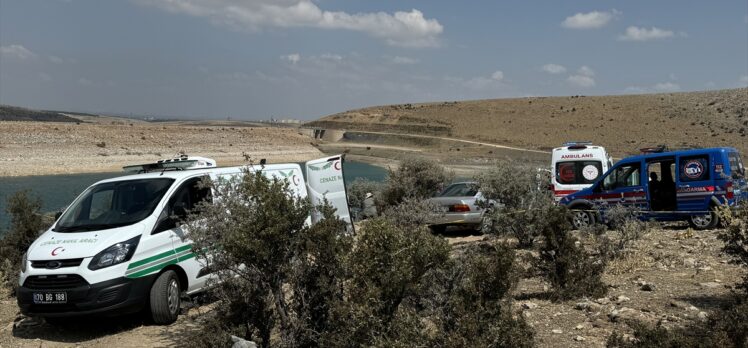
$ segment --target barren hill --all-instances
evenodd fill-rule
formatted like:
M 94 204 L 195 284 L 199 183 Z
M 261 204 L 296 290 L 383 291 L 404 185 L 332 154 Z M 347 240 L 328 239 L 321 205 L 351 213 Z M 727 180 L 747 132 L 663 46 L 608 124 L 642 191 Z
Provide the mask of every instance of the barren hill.
M 589 140 L 608 147 L 615 157 L 638 152 L 639 148 L 663 143 L 673 147 L 702 146 L 733 146 L 748 155 L 748 145 L 745 141 L 748 130 L 748 88 L 714 91 L 639 95 L 603 96 L 536 97 L 380 106 L 348 111 L 328 116 L 306 125 L 322 128 L 435 135 L 489 142 L 532 149 L 548 150 L 568 140 Z
M 57 111 L 49 111 L 35 110 L 5 105 L 0 105 L 0 121 L 27 121 L 50 122 L 79 122 L 81 121 Z

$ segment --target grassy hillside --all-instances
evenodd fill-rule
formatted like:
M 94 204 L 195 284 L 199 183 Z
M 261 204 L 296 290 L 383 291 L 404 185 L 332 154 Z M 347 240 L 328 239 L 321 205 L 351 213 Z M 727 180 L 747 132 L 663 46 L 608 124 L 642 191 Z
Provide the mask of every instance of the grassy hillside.
M 746 135 L 748 131 L 748 88 L 702 92 L 614 96 L 602 96 L 538 97 L 380 106 L 348 111 L 328 116 L 306 125 L 326 128 L 437 135 L 491 142 L 534 149 L 547 150 L 569 140 L 589 140 L 608 147 L 615 157 L 635 153 L 642 147 L 665 143 L 672 147 L 691 146 L 735 146 L 748 156 L 748 145 Z
M 24 108 L 5 105 L 0 105 L 0 121 L 27 121 L 50 122 L 80 122 L 80 120 L 64 115 L 60 112 L 54 111 L 45 111 L 28 109 Z

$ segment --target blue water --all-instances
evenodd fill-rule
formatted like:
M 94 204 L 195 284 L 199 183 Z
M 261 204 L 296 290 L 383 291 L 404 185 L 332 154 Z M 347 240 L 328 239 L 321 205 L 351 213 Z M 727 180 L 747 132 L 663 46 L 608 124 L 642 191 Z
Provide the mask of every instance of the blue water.
M 47 212 L 60 210 L 69 204 L 79 194 L 86 188 L 97 181 L 124 175 L 121 171 L 113 173 L 98 173 L 55 175 L 16 177 L 0 177 L 0 233 L 9 226 L 9 217 L 6 211 L 6 205 L 8 197 L 17 191 L 28 190 L 34 195 L 42 199 L 42 211 Z M 344 174 L 346 182 L 350 183 L 357 178 L 364 178 L 375 181 L 383 181 L 386 175 L 386 169 L 361 162 L 346 161 L 344 165 Z

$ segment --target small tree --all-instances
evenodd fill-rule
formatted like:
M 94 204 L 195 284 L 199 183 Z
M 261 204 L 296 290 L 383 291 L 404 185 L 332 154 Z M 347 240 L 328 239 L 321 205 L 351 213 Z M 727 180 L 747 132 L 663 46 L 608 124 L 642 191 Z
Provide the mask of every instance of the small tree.
M 200 206 L 199 214 L 192 216 L 187 224 L 196 251 L 201 259 L 217 275 L 220 282 L 215 288 L 215 293 L 222 304 L 220 316 L 224 318 L 222 327 L 245 330 L 241 335 L 248 339 L 258 339 L 262 346 L 270 347 L 273 330 L 279 330 L 281 344 L 292 346 L 310 344 L 318 339 L 317 335 L 326 324 L 329 301 L 340 296 L 339 259 L 350 243 L 350 237 L 346 235 L 344 222 L 334 218 L 332 207 L 320 208 L 325 220 L 310 228 L 305 224 L 311 208 L 309 201 L 298 199 L 290 190 L 288 182 L 275 178 L 268 178 L 260 172 L 245 172 L 241 179 L 226 180 L 212 184 L 215 189 L 214 203 Z
M 13 194 L 8 198 L 6 210 L 11 218 L 11 226 L 0 242 L 0 273 L 1 281 L 12 289 L 14 294 L 17 287 L 17 277 L 20 270 L 21 262 L 23 255 L 28 248 L 39 235 L 51 222 L 40 213 L 41 205 L 41 200 L 37 197 L 31 197 L 28 191 L 20 191 Z
M 402 202 L 407 198 L 424 199 L 432 196 L 443 188 L 445 184 L 449 183 L 453 178 L 453 174 L 446 171 L 444 167 L 433 161 L 421 158 L 408 158 L 403 160 L 397 170 L 388 169 L 388 175 L 385 187 L 382 193 L 382 204 L 388 206 L 396 206 Z
M 479 184 L 482 200 L 478 203 L 488 210 L 483 218 L 491 222 L 483 225 L 486 233 L 508 234 L 517 238 L 519 246 L 524 248 L 531 247 L 547 223 L 546 214 L 554 206 L 553 199 L 548 190 L 540 187 L 534 168 L 509 162 L 502 162 L 489 171 L 479 174 L 476 178 Z
M 375 218 L 365 222 L 358 232 L 355 248 L 349 255 L 345 263 L 348 277 L 345 289 L 344 301 L 339 302 L 334 314 L 336 324 L 326 336 L 325 345 L 338 346 L 354 346 L 371 345 L 378 342 L 388 346 L 405 338 L 412 343 L 424 339 L 423 328 L 413 303 L 421 294 L 421 290 L 425 287 L 426 273 L 439 268 L 449 259 L 449 245 L 442 239 L 434 236 L 424 227 L 405 229 L 384 218 Z
M 617 239 L 608 245 L 607 252 L 610 254 L 609 257 L 618 258 L 625 256 L 630 253 L 630 249 L 633 243 L 649 232 L 651 225 L 647 222 L 640 219 L 640 213 L 632 207 L 625 206 L 620 204 L 617 204 L 605 210 L 604 216 L 606 221 L 617 235 Z
M 566 208 L 561 207 L 555 207 L 547 212 L 547 223 L 541 231 L 544 243 L 540 251 L 540 256 L 537 267 L 553 286 L 553 298 L 559 300 L 566 300 L 584 296 L 591 297 L 600 297 L 608 291 L 601 278 L 606 266 L 606 258 L 602 257 L 592 258 L 590 255 L 571 233 L 571 227 L 568 221 Z

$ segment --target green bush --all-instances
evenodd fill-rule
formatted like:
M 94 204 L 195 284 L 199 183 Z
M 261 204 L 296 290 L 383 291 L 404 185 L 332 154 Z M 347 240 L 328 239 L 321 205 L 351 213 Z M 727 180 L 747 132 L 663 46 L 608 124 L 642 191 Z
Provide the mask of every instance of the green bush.
M 453 179 L 453 174 L 446 171 L 447 170 L 436 162 L 430 160 L 419 158 L 406 158 L 400 164 L 397 170 L 389 170 L 385 186 L 382 192 L 382 202 L 383 206 L 396 206 L 403 202 L 406 198 L 423 199 L 431 197 L 440 190 Z
M 326 325 L 329 303 L 339 295 L 340 254 L 344 255 L 351 238 L 345 234 L 345 224 L 333 216 L 332 208 L 326 207 L 321 210 L 325 220 L 311 227 L 304 224 L 311 210 L 310 203 L 291 194 L 288 183 L 276 178 L 267 178 L 262 173 L 247 172 L 242 178 L 214 183 L 215 203 L 202 205 L 198 215 L 192 217 L 188 223 L 196 252 L 216 273 L 221 283 L 214 288 L 219 299 L 221 316 L 232 326 L 245 327 L 243 338 L 258 340 L 263 347 L 270 346 L 275 329 L 280 332 L 280 343 L 287 345 L 302 345 L 315 340 L 319 328 Z
M 335 323 L 332 331 L 328 332 L 324 341 L 326 345 L 339 346 L 343 345 L 352 346 L 370 345 L 378 342 L 388 346 L 402 340 L 409 340 L 407 345 L 421 343 L 424 338 L 423 328 L 412 304 L 426 286 L 424 282 L 425 276 L 431 270 L 440 268 L 449 259 L 449 247 L 445 240 L 433 236 L 425 227 L 405 229 L 384 218 L 367 220 L 359 230 L 355 246 L 345 261 L 348 279 L 345 288 L 344 301 L 339 302 L 334 311 Z
M 553 287 L 552 297 L 556 300 L 565 300 L 583 297 L 601 297 L 607 293 L 607 286 L 603 283 L 601 278 L 605 270 L 607 259 L 603 257 L 593 257 L 586 251 L 581 243 L 572 235 L 566 209 L 562 207 L 555 207 L 547 211 L 545 227 L 540 231 L 543 237 L 543 245 L 540 250 L 540 256 L 537 263 L 538 270 L 546 277 Z
M 489 208 L 485 215 L 484 233 L 508 234 L 517 238 L 519 246 L 523 248 L 531 247 L 547 223 L 546 215 L 554 206 L 553 198 L 549 191 L 539 185 L 534 168 L 510 162 L 502 162 L 492 169 L 476 176 L 483 198 L 479 203 L 483 208 Z
M 36 238 L 53 222 L 48 218 L 43 216 L 40 211 L 41 207 L 41 200 L 37 197 L 31 197 L 28 191 L 20 191 L 13 194 L 8 198 L 6 210 L 10 216 L 11 226 L 0 241 L 0 280 L 11 289 L 14 295 L 17 285 L 17 281 L 23 255 Z
M 610 244 L 608 248 L 609 256 L 615 258 L 619 258 L 624 256 L 630 252 L 630 248 L 633 243 L 649 232 L 651 228 L 651 224 L 639 218 L 639 212 L 632 207 L 617 204 L 604 212 L 606 221 L 617 235 L 615 241 Z
M 441 279 L 435 282 L 441 295 L 433 298 L 442 299 L 442 303 L 435 303 L 436 312 L 435 321 L 440 325 L 435 343 L 439 346 L 462 347 L 533 347 L 533 331 L 521 318 L 514 318 L 511 313 L 510 292 L 516 285 L 518 278 L 515 268 L 515 251 L 504 244 L 494 243 L 476 244 L 465 249 L 455 258 L 447 272 L 441 273 Z
M 739 265 L 745 268 L 748 267 L 748 205 L 742 205 L 733 211 L 726 209 L 721 209 L 721 214 L 726 227 L 724 231 L 719 234 L 719 238 L 724 242 L 723 251 L 732 258 L 731 262 Z M 748 292 L 748 275 L 743 277 L 743 283 L 737 286 Z

